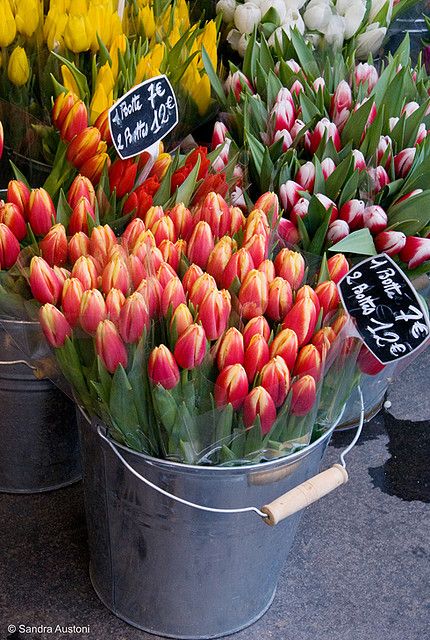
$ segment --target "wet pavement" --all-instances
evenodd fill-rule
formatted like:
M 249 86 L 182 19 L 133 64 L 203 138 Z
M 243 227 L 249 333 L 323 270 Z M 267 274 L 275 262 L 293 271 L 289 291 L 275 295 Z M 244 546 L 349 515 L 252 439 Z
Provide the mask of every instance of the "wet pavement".
M 231 637 L 237 640 L 421 640 L 430 636 L 430 409 L 429 384 L 430 348 L 412 369 L 406 370 L 390 389 L 388 396 L 391 407 L 366 425 L 360 442 L 347 457 L 350 482 L 311 507 L 304 514 L 294 547 L 282 575 L 274 602 L 268 613 L 257 624 Z M 111 614 L 97 599 L 89 580 L 82 488 L 80 484 L 48 494 L 28 496 L 0 495 L 0 639 L 33 640 L 83 639 L 148 640 L 155 637 L 134 629 Z M 351 431 L 334 434 L 324 465 L 336 462 L 343 448 L 351 441 Z M 31 631 L 23 627 L 53 627 L 86 627 L 70 632 Z

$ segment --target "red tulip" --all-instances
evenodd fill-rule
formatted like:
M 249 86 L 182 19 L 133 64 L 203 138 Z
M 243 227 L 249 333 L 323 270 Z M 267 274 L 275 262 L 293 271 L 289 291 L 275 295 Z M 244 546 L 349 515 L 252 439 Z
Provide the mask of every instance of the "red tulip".
M 327 264 L 329 272 L 330 279 L 337 284 L 348 272 L 350 268 L 347 260 L 343 254 L 336 254 L 328 259 Z
M 298 339 L 296 333 L 290 329 L 284 329 L 279 332 L 270 345 L 270 358 L 274 358 L 276 355 L 282 357 L 286 364 L 290 372 L 292 371 L 295 363 L 298 351 Z
M 278 230 L 278 234 L 281 239 L 286 243 L 292 245 L 298 244 L 300 239 L 300 235 L 297 228 L 291 221 L 283 218 L 279 221 Z
M 67 337 L 71 336 L 72 329 L 65 317 L 54 305 L 48 303 L 41 307 L 39 314 L 39 321 L 46 339 L 51 346 L 55 348 L 59 348 L 63 346 Z
M 313 334 L 316 325 L 317 317 L 315 306 L 310 298 L 306 297 L 295 303 L 284 319 L 282 325 L 283 329 L 293 329 L 297 336 L 299 347 L 307 343 Z
M 327 242 L 332 245 L 339 242 L 348 236 L 350 232 L 350 228 L 346 222 L 342 220 L 336 220 L 330 224 L 326 236 Z
M 231 327 L 223 335 L 217 348 L 216 356 L 218 369 L 221 370 L 228 366 L 235 364 L 244 364 L 244 345 L 243 336 L 237 328 Z
M 267 342 L 261 334 L 255 334 L 251 339 L 245 351 L 244 358 L 244 365 L 247 375 L 249 383 L 252 385 L 253 382 L 257 373 L 259 373 L 264 366 L 269 360 L 269 347 Z
M 267 317 L 277 322 L 281 321 L 285 316 L 292 306 L 293 298 L 291 286 L 288 281 L 278 276 L 270 283 L 268 291 L 268 303 L 266 311 Z
M 281 185 L 279 190 L 280 198 L 282 206 L 286 211 L 290 211 L 299 200 L 302 196 L 303 188 L 300 184 L 289 179 L 285 184 Z
M 260 378 L 260 385 L 266 389 L 273 401 L 276 407 L 282 406 L 285 401 L 290 385 L 290 375 L 289 370 L 284 360 L 281 356 L 275 356 L 262 368 Z
M 215 279 L 208 273 L 204 273 L 196 279 L 189 292 L 189 299 L 194 307 L 199 307 L 203 300 L 210 291 L 217 290 Z
M 121 290 L 124 295 L 127 295 L 130 287 L 130 275 L 126 263 L 119 257 L 115 257 L 109 261 L 103 271 L 102 276 L 102 289 L 106 296 L 111 288 L 115 288 Z
M 254 335 L 258 334 L 262 335 L 268 343 L 271 333 L 270 328 L 268 323 L 264 316 L 256 316 L 249 320 L 244 329 L 243 332 L 244 345 L 245 349 L 249 346 L 251 340 Z
M 251 392 L 245 397 L 243 408 L 243 418 L 245 426 L 248 429 L 254 425 L 258 416 L 260 420 L 261 430 L 264 435 L 270 432 L 272 426 L 276 418 L 276 408 L 273 400 L 266 389 L 262 386 L 258 386 L 251 390 Z
M 118 323 L 120 316 L 121 309 L 124 304 L 126 299 L 124 295 L 120 290 L 116 289 L 111 289 L 105 298 L 107 318 L 116 324 Z
M 163 216 L 155 222 L 150 228 L 154 236 L 157 245 L 158 247 L 163 240 L 169 240 L 174 243 L 177 239 L 173 222 L 169 216 Z
M 233 73 L 230 73 L 225 83 L 225 90 L 227 95 L 232 91 L 237 101 L 239 102 L 242 91 L 246 88 L 252 92 L 250 93 L 254 93 L 253 87 L 248 79 L 241 71 L 238 70 Z
M 211 229 L 214 238 L 221 238 L 229 232 L 231 225 L 231 216 L 229 207 L 222 196 L 211 191 L 206 197 L 201 206 L 199 214 L 199 220 L 207 222 Z
M 401 232 L 395 231 L 383 231 L 374 238 L 375 246 L 379 254 L 380 253 L 385 253 L 391 256 L 397 255 L 405 246 L 407 240 L 405 234 Z
M 316 311 L 318 317 L 320 309 L 320 302 L 318 297 L 315 291 L 311 286 L 307 285 L 303 285 L 296 293 L 295 302 L 307 297 L 311 299 L 314 304 Z
M 202 221 L 197 224 L 192 233 L 188 243 L 187 252 L 187 256 L 190 262 L 198 265 L 203 269 L 205 269 L 210 255 L 214 247 L 214 240 L 210 226 L 207 222 Z
M 191 214 L 189 210 L 185 207 L 183 203 L 175 205 L 167 214 L 173 222 L 176 234 L 176 236 L 188 240 L 192 230 L 193 226 L 193 222 Z
M 106 109 L 98 116 L 94 124 L 100 131 L 102 139 L 109 145 L 113 144 L 110 131 L 108 113 L 108 109 Z
M 97 289 L 90 289 L 83 292 L 80 307 L 80 316 L 79 318 L 81 326 L 84 330 L 91 335 L 94 335 L 100 322 L 104 320 L 107 314 L 105 301 L 101 292 Z
M 61 224 L 55 224 L 45 237 L 39 244 L 42 256 L 50 266 L 62 266 L 67 261 L 68 249 L 66 232 L 64 226 Z
M 401 151 L 396 155 L 394 157 L 394 163 L 395 173 L 397 178 L 404 178 L 409 172 L 412 167 L 415 158 L 416 152 L 415 146 L 410 148 L 406 148 Z
M 7 196 L 7 202 L 14 203 L 25 218 L 30 195 L 30 191 L 25 183 L 19 180 L 11 180 L 8 185 Z
M 81 231 L 88 235 L 88 217 L 95 221 L 95 215 L 94 210 L 89 201 L 83 195 L 74 207 L 69 221 L 68 230 L 69 234 L 73 235 Z
M 333 343 L 336 338 L 336 334 L 331 327 L 326 326 L 316 332 L 312 339 L 312 343 L 317 349 L 321 357 L 322 361 L 324 361 L 332 343 Z
M 258 268 L 263 261 L 267 259 L 268 255 L 268 236 L 261 234 L 255 234 L 247 241 L 245 243 L 243 248 L 248 251 L 253 261 L 255 268 L 259 269 Z
M 125 346 L 114 323 L 110 320 L 104 320 L 98 325 L 95 338 L 96 348 L 97 354 L 108 371 L 113 374 L 120 364 L 125 368 L 128 360 Z
M 229 289 L 236 277 L 242 283 L 251 270 L 254 269 L 254 264 L 251 255 L 246 249 L 243 248 L 232 255 L 224 271 L 223 284 L 224 288 Z
M 310 152 L 315 153 L 323 140 L 326 142 L 331 139 L 337 152 L 338 150 L 339 152 L 342 146 L 338 129 L 334 123 L 329 121 L 327 118 L 322 118 L 317 124 L 313 132 L 309 136 L 308 149 Z
M 95 185 L 99 183 L 101 176 L 105 166 L 109 167 L 111 162 L 109 155 L 105 152 L 98 152 L 81 165 L 80 169 L 80 173 L 87 178 Z
M 59 125 L 59 120 L 57 120 L 57 125 L 60 129 L 60 134 L 62 139 L 70 143 L 76 135 L 88 127 L 88 114 L 84 103 L 78 99 L 68 111 L 60 126 Z
M 94 260 L 91 256 L 81 256 L 75 263 L 72 270 L 72 277 L 78 278 L 83 286 L 84 290 L 97 288 L 98 282 L 98 272 Z
M 159 249 L 162 255 L 164 261 L 168 263 L 176 272 L 179 268 L 181 252 L 177 243 L 181 243 L 186 241 L 180 240 L 175 244 L 171 241 L 166 239 L 162 241 L 159 245 Z
M 173 313 L 170 323 L 170 331 L 175 332 L 177 337 L 180 337 L 191 324 L 193 324 L 193 317 L 189 309 L 185 303 L 180 303 L 176 308 Z
M 127 226 L 122 236 L 122 240 L 128 251 L 132 252 L 138 239 L 142 233 L 144 233 L 146 229 L 145 225 L 142 219 L 138 218 L 134 218 Z
M 244 226 L 245 222 L 245 218 L 240 208 L 236 206 L 230 207 L 231 225 L 229 233 L 232 237 L 241 230 Z
M 312 193 L 313 191 L 315 180 L 315 167 L 312 162 L 308 161 L 303 165 L 300 168 L 295 177 L 295 182 L 302 186 L 302 190 Z
M 273 124 L 274 129 L 275 131 L 285 129 L 290 130 L 295 120 L 295 107 L 292 95 L 288 88 L 283 87 L 279 92 L 272 110 L 269 115 L 269 118 Z
M 68 191 L 67 196 L 67 200 L 69 204 L 73 209 L 82 197 L 86 198 L 90 204 L 93 209 L 95 205 L 96 197 L 94 187 L 90 180 L 86 177 L 80 174 L 79 173 L 73 181 Z
M 88 256 L 90 253 L 90 242 L 88 236 L 83 232 L 78 232 L 70 238 L 68 249 L 70 263 L 74 264 L 80 256 Z
M 207 350 L 207 340 L 204 328 L 201 325 L 193 323 L 187 327 L 187 328 L 177 340 L 174 351 L 174 355 L 177 363 L 184 369 L 192 369 L 199 366 L 205 357 Z
M 300 349 L 296 361 L 293 372 L 294 376 L 298 376 L 311 375 L 317 382 L 320 378 L 322 373 L 322 361 L 321 356 L 316 346 L 312 344 L 307 344 Z
M 365 374 L 373 376 L 381 372 L 385 367 L 368 349 L 363 343 L 357 359 L 357 364 L 361 372 Z
M 224 123 L 217 121 L 214 126 L 211 143 L 211 148 L 214 149 L 220 145 L 224 143 L 228 130 Z
M 298 222 L 298 218 L 302 219 L 306 217 L 308 213 L 310 201 L 303 197 L 299 199 L 292 209 L 290 213 L 290 220 L 295 227 L 297 226 Z
M 292 251 L 288 249 L 282 249 L 278 254 L 274 262 L 277 275 L 288 281 L 294 290 L 298 289 L 303 281 L 305 269 L 305 264 L 303 256 L 300 253 Z
M 42 304 L 49 303 L 55 305 L 60 297 L 62 287 L 54 271 L 43 258 L 37 257 L 36 256 L 32 258 L 30 265 L 30 273 L 29 282 L 33 296 Z
M 228 236 L 224 236 L 216 244 L 209 257 L 206 268 L 208 273 L 212 275 L 219 286 L 222 286 L 223 277 L 227 265 L 232 255 L 234 243 L 232 239 Z
M 53 203 L 48 193 L 45 189 L 41 188 L 39 189 L 33 189 L 30 194 L 27 208 L 28 214 L 28 220 L 34 233 L 37 235 L 43 235 L 47 234 L 56 218 L 56 211 Z
M 81 165 L 97 153 L 101 140 L 101 135 L 99 130 L 95 127 L 90 126 L 85 128 L 76 135 L 70 143 L 67 150 L 66 157 L 67 161 L 69 162 L 79 169 Z
M 400 253 L 399 257 L 403 262 L 407 263 L 408 269 L 414 269 L 416 268 L 426 261 L 430 259 L 430 238 L 425 238 L 409 236 L 406 240 L 405 246 Z
M 382 190 L 386 186 L 390 183 L 390 179 L 386 171 L 381 165 L 377 167 L 368 169 L 367 171 L 371 181 L 371 187 L 374 192 L 378 192 Z
M 315 292 L 317 295 L 321 306 L 323 310 L 323 318 L 331 311 L 337 309 L 339 305 L 340 299 L 337 287 L 335 283 L 331 280 L 320 283 L 316 288 Z
M 303 416 L 309 413 L 316 401 L 316 386 L 315 379 L 310 375 L 306 375 L 293 382 L 291 387 L 292 397 L 290 411 L 293 416 Z
M 257 200 L 255 204 L 255 209 L 263 211 L 270 220 L 272 225 L 274 225 L 278 219 L 280 214 L 280 207 L 279 200 L 277 196 L 274 192 L 266 192 L 260 196 Z
M 134 292 L 131 296 L 126 299 L 120 310 L 118 325 L 120 334 L 125 343 L 135 343 L 139 341 L 143 334 L 145 329 L 148 329 L 150 325 L 150 319 L 147 305 L 143 296 L 138 292 Z
M 163 289 L 160 283 L 156 277 L 152 276 L 142 281 L 137 289 L 138 292 L 142 294 L 147 304 L 150 317 L 153 318 L 157 317 L 160 313 L 161 305 L 161 300 Z
M 345 109 L 350 109 L 352 105 L 352 93 L 350 85 L 343 79 L 338 85 L 332 97 L 331 104 L 331 112 L 333 120 Z
M 223 407 L 230 403 L 236 411 L 240 409 L 248 392 L 248 382 L 245 370 L 241 364 L 236 364 L 228 366 L 221 371 L 216 381 L 214 389 L 214 396 L 217 407 Z
M 27 234 L 27 229 L 25 219 L 18 206 L 10 202 L 7 202 L 0 207 L 0 222 L 6 225 L 17 239 L 19 241 L 23 240 Z
M 105 264 L 107 260 L 112 247 L 116 245 L 117 240 L 112 228 L 108 225 L 101 226 L 101 225 L 93 228 L 90 238 L 90 251 L 92 256 L 102 264 Z
M 67 320 L 71 327 L 75 326 L 79 320 L 81 300 L 84 292 L 81 282 L 77 278 L 71 277 L 73 278 L 66 279 L 63 285 L 62 294 L 62 310 Z
M 272 260 L 268 259 L 266 259 L 261 262 L 258 267 L 257 270 L 265 274 L 267 279 L 268 285 L 272 283 L 276 276 L 274 264 Z
M 372 205 L 365 208 L 363 212 L 363 222 L 364 226 L 370 230 L 372 234 L 377 234 L 382 231 L 387 227 L 388 221 L 387 215 L 383 209 L 378 205 Z
M 182 283 L 185 291 L 187 295 L 190 295 L 191 290 L 193 285 L 198 278 L 203 274 L 203 270 L 199 266 L 195 264 L 191 264 L 185 273 L 182 279 Z
M 245 277 L 241 285 L 238 296 L 241 311 L 243 318 L 248 320 L 256 316 L 264 315 L 268 304 L 268 285 L 266 275 L 253 268 Z
M 167 390 L 174 388 L 178 384 L 180 377 L 178 366 L 173 355 L 167 347 L 163 343 L 158 347 L 154 348 L 150 355 L 148 363 L 148 375 L 153 384 L 157 385 L 159 384 Z
M 61 129 L 63 122 L 73 106 L 78 102 L 78 97 L 70 91 L 66 93 L 61 93 L 56 99 L 54 103 L 51 116 L 52 122 L 57 129 Z
M 363 225 L 363 214 L 365 207 L 365 203 L 361 200 L 353 199 L 346 202 L 341 208 L 339 214 L 339 218 L 347 223 L 352 231 L 362 227 Z
M 359 63 L 355 68 L 354 74 L 355 80 L 357 85 L 362 84 L 367 84 L 367 92 L 369 95 L 376 84 L 379 78 L 378 73 L 376 69 L 373 65 L 366 63 Z
M 205 331 L 208 340 L 216 340 L 223 334 L 227 327 L 231 311 L 231 298 L 229 292 L 225 290 L 214 290 L 209 291 L 199 306 L 199 310 L 197 319 L 202 325 Z
M 177 274 L 171 266 L 164 262 L 162 262 L 159 267 L 157 271 L 156 276 L 162 287 L 164 289 L 167 285 L 170 280 L 177 277 Z
M 186 303 L 186 299 L 181 280 L 177 277 L 170 280 L 165 287 L 161 299 L 161 312 L 165 317 L 171 307 L 173 312 L 181 303 Z

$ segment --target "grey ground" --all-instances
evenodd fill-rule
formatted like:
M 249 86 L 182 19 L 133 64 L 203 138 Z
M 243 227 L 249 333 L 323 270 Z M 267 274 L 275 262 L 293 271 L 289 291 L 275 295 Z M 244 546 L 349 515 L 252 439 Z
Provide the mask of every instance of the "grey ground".
M 421 640 L 430 637 L 430 398 L 429 389 L 430 349 L 392 385 L 388 395 L 392 407 L 367 424 L 360 443 L 349 456 L 350 483 L 306 511 L 288 563 L 285 567 L 275 600 L 269 612 L 252 627 L 234 636 L 235 640 Z M 57 640 L 61 638 L 97 640 L 150 640 L 155 637 L 134 629 L 113 616 L 98 600 L 92 589 L 87 572 L 88 558 L 81 485 L 38 496 L 0 496 L 0 637 L 27 640 Z M 8 634 L 7 625 L 54 626 L 89 625 L 88 634 Z M 351 431 L 335 434 L 325 463 L 334 462 L 351 438 Z

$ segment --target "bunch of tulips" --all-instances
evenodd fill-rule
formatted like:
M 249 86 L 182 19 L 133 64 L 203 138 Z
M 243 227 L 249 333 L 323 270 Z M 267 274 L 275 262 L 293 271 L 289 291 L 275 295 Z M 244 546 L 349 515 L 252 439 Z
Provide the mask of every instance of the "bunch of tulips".
M 360 344 L 347 336 L 347 320 L 340 308 L 336 282 L 350 269 L 344 255 L 334 255 L 316 276 L 311 276 L 301 254 L 279 246 L 275 231 L 280 210 L 276 195 L 269 193 L 262 195 L 246 219 L 239 208 L 228 206 L 221 195 L 211 192 L 191 211 L 180 202 L 168 210 L 153 205 L 142 218 L 133 219 L 118 240 L 109 226 L 94 226 L 88 234 L 82 231 L 69 238 L 59 222 L 39 244 L 41 256 L 33 255 L 27 274 L 32 294 L 41 305 L 40 319 L 45 336 L 54 349 L 61 369 L 88 411 L 106 421 L 114 437 L 128 446 L 155 455 L 194 463 L 217 464 L 258 461 L 283 455 L 309 442 L 315 424 L 335 419 L 350 390 Z
M 292 57 L 276 61 L 265 45 L 252 41 L 248 47 L 242 71 L 232 67 L 223 89 L 212 73 L 214 88 L 222 101 L 225 112 L 222 120 L 214 126 L 213 147 L 224 145 L 222 153 L 227 154 L 234 139 L 234 152 L 242 147 L 248 166 L 250 183 L 264 191 L 272 187 L 279 195 L 284 212 L 281 228 L 286 242 L 299 244 L 308 252 L 321 254 L 334 245 L 334 250 L 367 253 L 385 252 L 399 260 L 403 268 L 414 274 L 430 270 L 430 240 L 428 236 L 430 193 L 429 185 L 430 177 L 428 128 L 430 108 L 428 79 L 423 67 L 411 68 L 406 42 L 380 73 L 371 63 L 350 64 L 339 55 L 322 68 L 310 49 L 295 32 L 289 52 Z

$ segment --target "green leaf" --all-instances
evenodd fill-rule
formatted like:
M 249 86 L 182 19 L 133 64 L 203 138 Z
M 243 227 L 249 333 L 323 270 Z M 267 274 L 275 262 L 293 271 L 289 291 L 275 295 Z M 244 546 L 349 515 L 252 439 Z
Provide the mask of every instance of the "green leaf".
M 359 171 L 355 170 L 348 179 L 343 188 L 341 194 L 339 201 L 339 209 L 348 201 L 355 198 L 357 191 L 359 183 L 360 177 Z
M 138 417 L 134 402 L 134 394 L 126 373 L 122 365 L 119 365 L 113 375 L 109 405 L 110 411 L 115 424 L 124 436 L 126 442 L 132 446 L 136 444 L 137 433 L 139 429 L 139 424 Z
M 415 235 L 430 222 L 430 189 L 415 196 L 392 205 L 387 212 L 389 226 L 396 225 L 397 229 L 408 235 Z
M 358 110 L 351 115 L 346 124 L 341 134 L 342 144 L 346 144 L 346 142 L 351 141 L 354 148 L 358 148 L 360 143 L 361 137 L 369 117 L 369 115 L 373 105 L 373 101 L 370 99 L 360 106 Z
M 327 232 L 330 222 L 332 210 L 326 211 L 324 219 L 322 223 L 315 233 L 310 245 L 308 249 L 308 252 L 313 254 L 320 255 L 324 246 Z
M 355 231 L 350 234 L 345 238 L 328 249 L 330 252 L 341 253 L 349 253 L 372 256 L 377 254 L 370 231 L 366 228 Z
M 79 97 L 85 101 L 90 98 L 90 93 L 86 77 L 75 65 L 74 63 L 70 61 L 66 58 L 60 55 L 54 51 L 51 53 L 64 64 L 69 70 L 72 74 L 80 93 Z
M 248 79 L 252 82 L 255 77 L 256 73 L 256 67 L 258 51 L 257 36 L 257 32 L 255 27 L 254 31 L 249 39 L 244 58 L 243 63 L 243 72 Z
M 302 120 L 307 124 L 315 118 L 322 116 L 319 110 L 308 96 L 306 96 L 304 92 L 300 92 L 300 103 L 302 111 Z
M 352 163 L 352 158 L 353 157 L 349 156 L 342 161 L 336 168 L 334 172 L 329 176 L 325 184 L 325 193 L 328 197 L 334 201 L 337 201 L 342 188 L 349 174 Z
M 175 204 L 183 203 L 187 207 L 189 204 L 196 187 L 198 172 L 199 174 L 200 164 L 200 155 L 197 160 L 196 164 L 193 169 L 182 184 L 178 187 L 175 198 Z
M 16 180 L 22 181 L 30 190 L 31 188 L 26 178 L 22 172 L 18 169 L 14 163 L 10 160 L 10 164 L 14 175 Z
M 67 232 L 70 219 L 72 213 L 72 209 L 69 204 L 65 195 L 63 189 L 61 189 L 57 206 L 57 222 L 63 224 Z
M 216 71 L 213 66 L 209 56 L 204 46 L 202 48 L 202 58 L 205 69 L 211 84 L 212 89 L 216 95 L 219 102 L 225 109 L 227 105 L 227 99 L 221 82 Z
M 251 154 L 251 157 L 257 173 L 257 175 L 260 175 L 265 151 L 265 146 L 256 139 L 251 133 L 245 132 L 245 138 Z
M 311 75 L 315 80 L 319 75 L 319 69 L 311 48 L 305 43 L 304 39 L 296 29 L 291 29 L 290 33 L 290 37 L 300 63 L 303 69 L 306 69 L 307 76 Z

